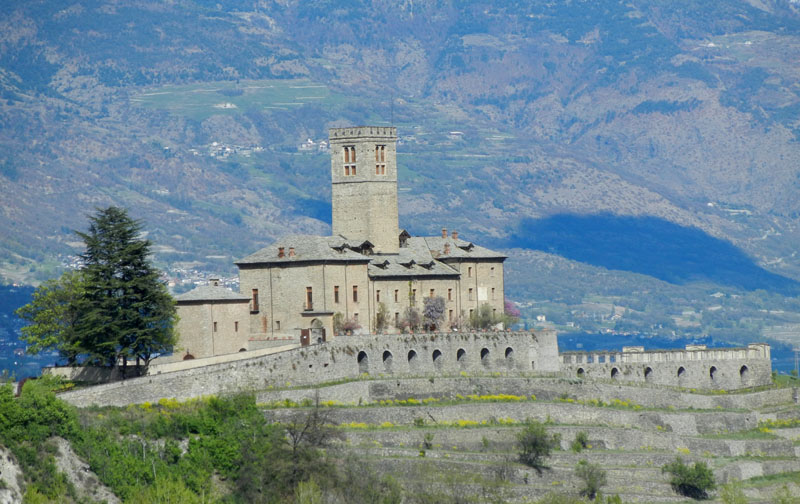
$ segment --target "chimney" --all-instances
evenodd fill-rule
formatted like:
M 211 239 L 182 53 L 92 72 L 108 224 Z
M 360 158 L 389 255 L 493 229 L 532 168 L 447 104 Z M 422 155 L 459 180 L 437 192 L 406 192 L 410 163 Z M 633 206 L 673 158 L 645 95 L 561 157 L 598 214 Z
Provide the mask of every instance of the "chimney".
M 445 255 L 449 255 L 450 253 L 450 245 L 449 243 L 445 243 L 444 246 L 444 253 Z
M 447 238 L 447 230 L 446 228 L 442 228 L 442 238 L 445 239 Z
M 458 240 L 458 231 L 453 231 L 452 234 L 452 239 L 454 240 Z
M 284 253 L 284 247 L 279 247 L 278 250 L 278 256 L 279 258 L 283 258 L 285 254 Z
M 289 250 L 289 257 L 295 257 L 295 249 L 294 247 L 290 247 Z
M 217 287 L 219 284 L 220 279 L 218 278 L 209 278 L 209 285 Z

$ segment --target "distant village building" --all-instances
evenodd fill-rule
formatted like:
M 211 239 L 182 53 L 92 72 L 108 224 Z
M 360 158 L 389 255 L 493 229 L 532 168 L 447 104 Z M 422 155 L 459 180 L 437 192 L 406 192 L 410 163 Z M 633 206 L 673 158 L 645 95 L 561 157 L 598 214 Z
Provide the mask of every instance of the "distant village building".
M 236 262 L 239 269 L 240 293 L 235 293 L 213 282 L 177 297 L 179 343 L 175 354 L 165 360 L 206 357 L 285 344 L 289 340 L 304 344 L 321 342 L 334 336 L 334 317 L 341 319 L 355 332 L 377 332 L 377 317 L 380 310 L 386 317 L 385 332 L 398 332 L 406 311 L 410 307 L 422 312 L 425 297 L 442 297 L 445 303 L 444 320 L 438 331 L 454 329 L 486 303 L 496 315 L 502 314 L 504 305 L 503 255 L 465 240 L 455 230 L 449 233 L 444 227 L 438 236 L 414 237 L 399 227 L 397 195 L 396 127 L 368 127 L 330 128 L 328 145 L 331 153 L 332 203 L 332 236 L 290 235 Z

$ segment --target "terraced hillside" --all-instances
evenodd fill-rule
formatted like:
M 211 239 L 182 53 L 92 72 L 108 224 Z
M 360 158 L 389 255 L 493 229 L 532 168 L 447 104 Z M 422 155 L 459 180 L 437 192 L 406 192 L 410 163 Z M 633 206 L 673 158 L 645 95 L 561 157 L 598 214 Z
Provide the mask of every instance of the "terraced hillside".
M 374 470 L 395 476 L 411 495 L 419 494 L 443 502 L 464 502 L 467 497 L 482 502 L 529 502 L 553 492 L 577 496 L 582 485 L 574 470 L 581 459 L 600 466 L 607 472 L 607 484 L 601 491 L 606 495 L 619 495 L 624 502 L 681 502 L 689 500 L 674 492 L 661 468 L 679 456 L 688 461 L 705 461 L 713 470 L 718 484 L 741 480 L 748 502 L 775 502 L 780 491 L 794 503 L 800 494 L 800 415 L 796 389 L 786 388 L 736 394 L 703 395 L 679 390 L 552 378 L 511 378 L 495 377 L 465 378 L 375 379 L 311 388 L 265 391 L 257 397 L 270 419 L 292 423 L 317 400 L 325 416 L 344 435 L 337 448 L 366 459 Z M 518 462 L 517 435 L 529 419 L 545 423 L 549 432 L 560 435 L 561 450 L 554 452 L 541 472 Z M 585 448 L 578 451 L 570 448 L 577 436 L 586 437 Z

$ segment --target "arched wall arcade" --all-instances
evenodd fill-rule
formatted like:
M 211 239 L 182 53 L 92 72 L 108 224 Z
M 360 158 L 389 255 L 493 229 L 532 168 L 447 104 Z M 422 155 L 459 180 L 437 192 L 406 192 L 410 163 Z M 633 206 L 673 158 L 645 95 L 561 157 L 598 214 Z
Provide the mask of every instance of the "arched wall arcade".
M 641 382 L 706 390 L 722 389 L 731 390 L 771 384 L 771 370 L 770 345 L 758 343 L 741 348 L 720 348 L 708 349 L 701 345 L 689 346 L 685 349 L 645 351 L 640 347 L 629 347 L 620 352 L 565 352 L 559 355 L 563 374 L 584 378 L 616 380 L 628 382 Z

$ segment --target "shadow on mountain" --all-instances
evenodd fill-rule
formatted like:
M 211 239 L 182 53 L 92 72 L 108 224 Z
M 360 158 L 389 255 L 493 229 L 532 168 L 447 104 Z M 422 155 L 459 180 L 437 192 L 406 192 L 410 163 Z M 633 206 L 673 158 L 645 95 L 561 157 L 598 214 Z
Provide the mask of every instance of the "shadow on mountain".
M 800 283 L 761 268 L 748 256 L 729 242 L 715 238 L 696 228 L 683 227 L 659 218 L 618 216 L 608 214 L 586 215 L 559 214 L 543 219 L 524 219 L 509 239 L 509 246 L 543 251 L 559 255 L 569 259 L 614 270 L 623 270 L 647 275 L 675 284 L 703 281 L 750 290 L 763 289 L 788 294 L 800 294 Z
M 295 210 L 298 214 L 316 219 L 331 225 L 332 220 L 331 218 L 332 210 L 331 203 L 328 201 L 306 198 L 297 200 Z

